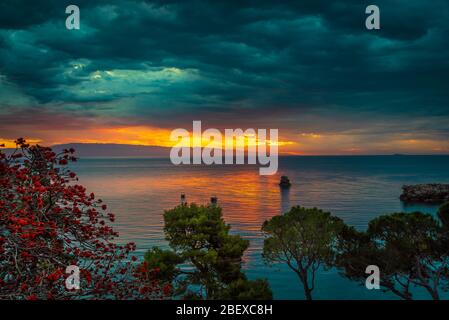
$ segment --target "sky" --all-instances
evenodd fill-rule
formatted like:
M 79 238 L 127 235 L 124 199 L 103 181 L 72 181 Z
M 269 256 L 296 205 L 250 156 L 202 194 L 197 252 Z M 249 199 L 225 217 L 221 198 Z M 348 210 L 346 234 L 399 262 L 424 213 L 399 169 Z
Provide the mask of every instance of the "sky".
M 0 142 L 12 147 L 15 138 L 26 137 L 30 142 L 48 145 L 73 142 L 115 143 L 170 146 L 169 133 L 176 128 L 192 129 L 192 120 L 201 120 L 204 128 L 254 128 L 279 129 L 281 154 L 388 154 L 392 153 L 449 154 L 449 1 L 445 0 L 381 0 L 363 1 L 359 0 L 247 1 L 142 1 L 94 0 L 50 1 L 2 0 L 0 4 Z M 380 30 L 367 30 L 365 9 L 370 3 L 380 7 Z M 80 30 L 67 30 L 65 7 L 75 3 L 80 9 Z

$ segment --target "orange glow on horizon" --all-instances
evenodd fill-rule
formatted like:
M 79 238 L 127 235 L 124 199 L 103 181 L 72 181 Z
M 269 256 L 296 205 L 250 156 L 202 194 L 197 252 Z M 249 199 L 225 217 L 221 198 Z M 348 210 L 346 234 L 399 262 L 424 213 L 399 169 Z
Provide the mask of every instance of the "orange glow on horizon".
M 176 141 L 170 141 L 170 135 L 173 130 L 162 128 L 139 126 L 130 126 L 128 127 L 102 128 L 94 129 L 86 129 L 81 132 L 73 131 L 69 131 L 57 134 L 57 138 L 47 137 L 40 139 L 25 139 L 30 143 L 38 143 L 49 146 L 62 144 L 75 143 L 121 144 L 148 146 L 171 147 L 175 145 L 186 147 L 193 146 L 193 134 L 189 131 L 190 137 L 189 142 L 179 144 L 180 140 Z M 234 144 L 234 147 L 243 147 L 245 148 L 259 146 L 264 144 L 271 145 L 277 145 L 277 147 L 294 145 L 295 141 L 286 141 L 282 140 L 274 141 L 267 139 L 266 142 L 260 141 L 255 137 L 245 135 L 243 139 L 226 139 L 223 131 L 222 136 L 222 141 L 206 140 L 201 140 L 201 147 L 220 148 L 224 150 L 226 145 Z M 14 140 L 0 138 L 0 144 L 4 143 L 6 148 L 16 148 Z
M 0 138 L 0 145 L 5 145 L 1 147 L 0 148 L 12 148 L 12 149 L 16 148 L 16 145 L 15 140 L 8 139 L 4 139 Z M 42 144 L 42 140 L 36 139 L 26 139 L 27 143 L 34 144 Z
M 423 138 L 412 134 L 402 135 L 394 135 L 380 139 L 367 140 L 363 135 L 346 133 L 318 133 L 314 132 L 304 133 L 285 130 L 277 142 L 266 139 L 267 149 L 274 145 L 279 146 L 279 154 L 286 155 L 344 155 L 404 153 L 409 154 L 449 154 L 449 142 L 437 139 Z M 191 136 L 179 145 L 180 140 L 174 141 L 169 140 L 173 129 L 144 126 L 126 126 L 114 127 L 98 126 L 96 127 L 87 127 L 83 130 L 63 129 L 33 129 L 25 127 L 19 128 L 13 136 L 5 137 L 0 137 L 0 145 L 5 144 L 5 148 L 15 148 L 15 138 L 23 136 L 29 143 L 50 146 L 61 144 L 79 143 L 118 144 L 166 147 L 181 146 L 193 146 L 192 132 L 188 131 Z M 244 147 L 245 151 L 265 143 L 257 140 L 257 136 L 245 135 L 243 139 L 232 139 L 233 148 Z M 224 130 L 220 130 L 222 140 L 214 141 L 213 138 L 201 141 L 201 148 L 220 148 L 225 151 L 231 144 L 230 138 L 226 139 Z

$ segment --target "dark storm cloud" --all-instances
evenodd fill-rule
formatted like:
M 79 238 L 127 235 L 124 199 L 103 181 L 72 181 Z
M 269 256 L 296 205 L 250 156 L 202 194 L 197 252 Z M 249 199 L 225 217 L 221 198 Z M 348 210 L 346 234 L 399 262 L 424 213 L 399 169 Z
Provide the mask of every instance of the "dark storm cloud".
M 449 30 L 447 23 L 449 16 L 449 2 L 442 0 L 426 1 L 422 0 L 406 1 L 379 0 L 374 2 L 381 8 L 381 31 L 365 30 L 365 7 L 372 2 L 356 0 L 340 1 L 260 1 L 75 1 L 81 9 L 81 31 L 69 31 L 64 28 L 66 2 L 62 1 L 41 1 L 38 5 L 28 1 L 3 1 L 0 5 L 0 71 L 3 81 L 25 100 L 33 101 L 35 107 L 47 108 L 56 104 L 72 113 L 127 117 L 133 122 L 151 123 L 168 127 L 186 122 L 200 115 L 211 122 L 249 123 L 277 125 L 281 128 L 307 128 L 325 131 L 376 130 L 379 122 L 384 130 L 401 124 L 406 127 L 394 129 L 429 131 L 435 123 L 433 116 L 449 118 L 449 83 L 446 79 L 449 72 Z

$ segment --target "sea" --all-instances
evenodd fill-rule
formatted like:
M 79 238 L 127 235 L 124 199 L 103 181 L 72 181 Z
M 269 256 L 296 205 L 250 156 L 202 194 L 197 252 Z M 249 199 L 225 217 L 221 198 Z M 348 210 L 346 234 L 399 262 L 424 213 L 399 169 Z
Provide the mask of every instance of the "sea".
M 392 155 L 388 156 L 292 156 L 280 157 L 278 173 L 271 176 L 259 176 L 259 167 L 254 165 L 173 165 L 169 159 L 157 158 L 82 158 L 71 167 L 79 176 L 79 182 L 105 201 L 110 211 L 116 214 L 115 228 L 119 233 L 118 242 L 135 242 L 137 246 L 137 256 L 142 259 L 145 252 L 153 246 L 168 248 L 163 231 L 163 212 L 180 204 L 180 194 L 185 194 L 187 201 L 207 205 L 212 197 L 217 197 L 225 220 L 232 228 L 231 232 L 249 240 L 250 245 L 243 258 L 243 270 L 250 279 L 263 278 L 268 280 L 276 299 L 304 299 L 303 287 L 294 272 L 283 264 L 267 265 L 261 257 L 264 236 L 261 231 L 261 226 L 265 220 L 288 211 L 293 206 L 315 207 L 331 212 L 359 230 L 365 230 L 370 220 L 378 216 L 390 213 L 420 211 L 435 215 L 439 206 L 431 205 L 409 205 L 400 201 L 401 187 L 405 184 L 432 183 L 449 183 L 449 156 L 424 156 Z M 368 290 L 363 284 L 347 280 L 335 269 L 326 270 L 320 269 L 317 274 L 315 288 L 312 294 L 314 299 L 346 300 L 351 299 L 398 299 L 394 295 L 377 290 Z M 280 175 L 287 175 L 292 183 L 289 189 L 279 188 Z M 428 299 L 429 295 L 418 289 L 413 292 L 416 299 Z

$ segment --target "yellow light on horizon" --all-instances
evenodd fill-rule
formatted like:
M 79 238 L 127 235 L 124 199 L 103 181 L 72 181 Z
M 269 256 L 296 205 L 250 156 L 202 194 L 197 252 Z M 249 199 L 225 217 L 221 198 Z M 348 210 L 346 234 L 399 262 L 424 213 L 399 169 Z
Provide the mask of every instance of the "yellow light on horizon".
M 9 148 L 13 149 L 17 147 L 15 140 L 7 139 L 1 139 L 0 137 L 0 145 L 4 145 L 5 146 L 1 148 Z M 25 138 L 26 142 L 30 144 L 39 144 L 43 142 L 42 140 L 38 139 L 29 139 Z

